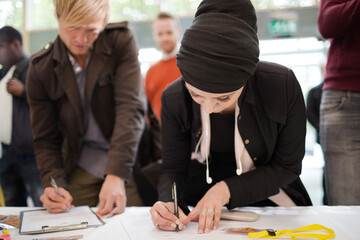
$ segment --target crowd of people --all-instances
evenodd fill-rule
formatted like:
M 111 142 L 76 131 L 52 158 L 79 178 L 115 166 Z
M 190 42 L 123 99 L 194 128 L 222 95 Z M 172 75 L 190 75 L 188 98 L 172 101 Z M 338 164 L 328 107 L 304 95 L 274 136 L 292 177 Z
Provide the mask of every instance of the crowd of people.
M 260 60 L 256 12 L 250 0 L 203 0 L 198 7 L 192 23 L 181 36 L 181 29 L 177 18 L 167 13 L 160 13 L 153 23 L 153 37 L 162 54 L 161 60 L 152 65 L 143 80 L 140 69 L 136 39 L 127 22 L 109 23 L 110 0 L 53 0 L 59 33 L 55 40 L 29 58 L 23 51 L 21 32 L 9 26 L 0 29 L 0 142 L 0 182 L 6 206 L 26 206 L 28 196 L 36 206 L 42 206 L 52 213 L 60 213 L 81 205 L 97 206 L 99 214 L 120 214 L 129 206 L 151 206 L 151 220 L 156 228 L 168 231 L 182 230 L 190 221 L 198 221 L 198 233 L 207 233 L 218 228 L 223 206 L 231 209 L 243 206 L 311 206 L 312 202 L 300 178 L 305 147 L 307 110 L 309 119 L 319 131 L 318 140 L 323 149 L 325 161 L 324 182 L 327 205 L 360 205 L 360 180 L 358 175 L 360 150 L 358 129 L 360 114 L 360 71 L 356 60 L 360 58 L 360 0 L 321 0 L 318 20 L 319 32 L 331 43 L 328 55 L 324 82 L 312 91 L 305 106 L 304 96 L 294 72 L 285 66 Z M 175 182 L 177 186 L 179 209 L 176 217 L 172 195 L 172 186 Z

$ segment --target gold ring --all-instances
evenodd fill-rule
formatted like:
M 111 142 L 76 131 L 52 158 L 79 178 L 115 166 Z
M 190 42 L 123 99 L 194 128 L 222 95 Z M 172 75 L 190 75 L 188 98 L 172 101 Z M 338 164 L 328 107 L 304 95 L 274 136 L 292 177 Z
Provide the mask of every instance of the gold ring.
M 214 209 L 211 208 L 207 208 L 207 212 L 210 213 L 214 213 Z
M 155 224 L 156 228 L 160 229 L 159 228 L 159 224 Z

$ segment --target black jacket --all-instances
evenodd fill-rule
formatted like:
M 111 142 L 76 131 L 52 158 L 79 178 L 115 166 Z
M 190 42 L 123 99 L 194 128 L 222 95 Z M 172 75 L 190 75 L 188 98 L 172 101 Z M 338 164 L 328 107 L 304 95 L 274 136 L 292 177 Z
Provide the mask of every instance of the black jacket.
M 279 188 L 283 189 L 297 205 L 311 205 L 311 201 L 299 177 L 301 170 L 301 165 L 305 150 L 306 116 L 303 95 L 297 79 L 291 70 L 273 63 L 260 62 L 254 75 L 247 83 L 238 101 L 240 112 L 238 119 L 238 128 L 246 148 L 256 167 L 255 170 L 237 176 L 233 170 L 234 176 L 224 179 L 230 190 L 231 198 L 228 207 L 233 208 L 246 205 L 255 204 L 279 192 Z M 163 164 L 158 187 L 160 201 L 171 201 L 171 185 L 173 181 L 177 182 L 180 200 L 183 205 L 195 205 L 187 200 L 187 190 L 200 183 L 189 181 L 188 176 L 194 169 L 194 165 L 190 158 L 201 135 L 201 127 L 200 106 L 192 100 L 184 85 L 184 81 L 180 78 L 169 86 L 162 95 L 162 108 Z M 201 200 L 202 194 L 197 200 Z
M 4 151 L 10 151 L 14 154 L 19 155 L 33 155 L 33 145 L 30 120 L 29 106 L 27 102 L 26 93 L 25 88 L 21 97 L 13 96 L 13 116 L 12 135 L 11 144 L 7 145 L 3 144 Z M 29 58 L 23 58 L 16 66 L 13 76 L 15 78 L 22 82 L 25 86 L 26 77 L 29 64 Z

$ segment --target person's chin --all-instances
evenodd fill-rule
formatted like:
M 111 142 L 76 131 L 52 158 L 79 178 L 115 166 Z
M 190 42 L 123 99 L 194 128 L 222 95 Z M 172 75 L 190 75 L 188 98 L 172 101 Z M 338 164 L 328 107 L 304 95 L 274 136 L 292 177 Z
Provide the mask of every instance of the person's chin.
M 89 51 L 89 48 L 87 47 L 73 47 L 72 49 L 72 53 L 76 55 L 80 55 L 85 54 Z

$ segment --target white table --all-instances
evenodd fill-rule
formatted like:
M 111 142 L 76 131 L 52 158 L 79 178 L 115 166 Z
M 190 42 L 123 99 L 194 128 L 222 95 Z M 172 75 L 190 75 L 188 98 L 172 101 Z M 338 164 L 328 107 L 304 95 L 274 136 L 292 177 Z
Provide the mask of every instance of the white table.
M 88 240 L 100 240 L 142 239 L 214 239 L 218 240 L 223 239 L 248 239 L 247 235 L 233 234 L 226 233 L 226 228 L 231 227 L 245 227 L 283 229 L 292 229 L 312 224 L 320 224 L 334 230 L 336 235 L 336 240 L 358 240 L 359 236 L 357 233 L 360 226 L 360 206 L 336 206 L 332 207 L 324 206 L 316 206 L 312 207 L 291 207 L 287 208 L 281 207 L 250 207 L 238 208 L 242 211 L 252 211 L 261 215 L 256 222 L 220 221 L 219 229 L 208 234 L 197 234 L 197 223 L 190 222 L 183 231 L 177 232 L 167 232 L 161 231 L 155 228 L 152 223 L 148 207 L 130 207 L 126 209 L 125 213 L 113 217 L 109 219 L 105 219 L 106 224 L 100 227 L 81 230 L 35 235 L 18 235 L 18 229 L 11 230 L 12 239 L 19 240 L 30 240 L 38 238 L 46 238 L 58 236 L 67 236 L 83 234 L 83 239 Z M 22 210 L 28 210 L 31 208 L 23 208 L 1 207 L 0 214 L 18 214 Z

